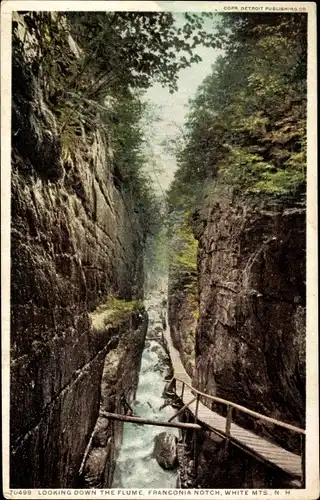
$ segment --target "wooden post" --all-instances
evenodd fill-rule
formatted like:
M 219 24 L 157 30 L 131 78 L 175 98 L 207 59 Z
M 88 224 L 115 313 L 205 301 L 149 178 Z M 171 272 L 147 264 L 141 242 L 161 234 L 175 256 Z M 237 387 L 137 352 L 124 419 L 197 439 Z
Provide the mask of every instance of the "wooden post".
M 170 391 L 170 390 L 174 392 L 175 392 L 175 381 L 174 376 L 172 379 L 167 382 L 169 382 L 168 389 L 166 390 Z
M 181 396 L 180 397 L 183 402 L 184 389 L 185 387 L 184 381 L 182 384 L 182 389 Z
M 194 467 L 195 475 L 197 472 L 197 437 L 195 433 L 193 433 L 193 444 L 192 442 L 193 447 L 193 451 Z M 198 419 L 198 411 L 200 396 L 197 392 L 196 397 L 195 415 L 194 422 L 197 423 Z
M 194 446 L 195 434 L 193 431 L 192 436 L 191 447 L 192 455 L 194 452 Z
M 186 442 L 187 434 L 187 429 L 186 429 L 182 432 L 184 432 L 183 439 L 183 444 L 187 443 Z M 186 416 L 186 420 L 188 424 L 189 419 L 189 415 L 187 411 Z
M 180 408 L 178 412 L 173 415 L 173 416 L 168 419 L 168 422 L 171 422 L 173 420 L 180 414 L 191 404 L 195 401 L 196 397 L 195 397 L 191 400 L 181 408 Z
M 195 473 L 197 469 L 197 436 L 195 432 L 193 432 L 191 447 L 192 455 L 194 463 Z
M 199 394 L 197 394 L 196 404 L 195 413 L 195 424 L 197 421 L 198 412 L 199 400 Z
M 227 410 L 226 425 L 226 429 L 225 434 L 226 432 L 225 449 L 225 455 L 227 455 L 229 446 L 230 432 L 232 420 L 232 415 L 233 407 L 229 405 L 228 404 Z
M 230 435 L 230 432 L 232 420 L 232 415 L 233 407 L 229 405 L 228 404 L 227 411 L 226 426 L 226 430 L 225 432 L 228 439 L 229 439 Z
M 306 487 L 305 466 L 305 435 L 303 434 L 300 435 L 301 441 L 301 484 L 302 488 L 305 488 Z

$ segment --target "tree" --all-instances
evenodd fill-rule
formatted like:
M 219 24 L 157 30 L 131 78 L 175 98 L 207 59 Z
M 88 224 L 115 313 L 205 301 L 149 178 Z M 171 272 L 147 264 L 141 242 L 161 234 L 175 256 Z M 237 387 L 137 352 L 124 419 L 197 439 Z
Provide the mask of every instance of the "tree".
M 72 33 L 76 40 L 83 45 L 86 55 L 84 60 L 83 71 L 89 70 L 93 77 L 92 84 L 87 91 L 90 97 L 96 97 L 106 86 L 119 92 L 120 88 L 124 92 L 134 88 L 146 89 L 156 81 L 169 88 L 172 93 L 177 89 L 177 80 L 179 70 L 201 60 L 200 56 L 194 53 L 194 49 L 200 44 L 210 44 L 214 46 L 219 43 L 213 33 L 207 33 L 203 28 L 204 15 L 186 15 L 186 20 L 181 27 L 176 24 L 174 15 L 169 12 L 73 12 L 68 15 L 72 29 Z
M 190 101 L 189 112 L 185 128 L 186 144 L 177 156 L 179 167 L 169 194 L 171 201 L 181 204 L 182 194 L 188 195 L 188 183 L 194 187 L 198 183 L 201 198 L 210 179 L 216 179 L 221 186 L 230 184 L 235 192 L 244 194 L 261 193 L 272 195 L 300 197 L 304 195 L 306 162 L 306 16 L 286 14 L 276 15 L 230 15 L 221 16 L 219 37 L 224 41 L 225 55 L 216 62 L 212 72 L 199 87 L 196 97 Z M 196 202 L 193 194 L 191 202 Z
M 73 30 L 66 13 L 44 12 L 29 12 L 16 15 L 13 22 L 13 97 L 29 89 L 21 89 L 21 70 L 29 75 L 46 103 L 54 114 L 62 145 L 62 158 L 74 157 L 76 153 L 82 150 L 86 155 L 86 150 L 98 135 L 105 144 L 106 162 L 111 165 L 115 185 L 120 191 L 131 217 L 140 221 L 145 233 L 157 231 L 158 225 L 158 200 L 152 188 L 150 179 L 142 170 L 147 160 L 144 149 L 144 133 L 142 122 L 150 119 L 146 105 L 141 102 L 141 91 L 138 87 L 124 90 L 124 86 L 117 88 L 110 87 L 104 82 L 103 94 L 94 96 L 89 89 L 98 82 L 99 74 L 92 73 L 93 65 L 99 66 L 93 52 L 95 45 L 100 51 L 99 38 L 92 23 L 93 32 L 82 30 L 82 34 L 88 37 L 82 40 L 82 45 L 75 42 L 71 35 Z M 121 78 L 121 71 L 115 67 L 114 72 Z M 107 154 L 107 150 L 112 150 L 112 155 Z M 14 138 L 17 131 L 13 130 Z

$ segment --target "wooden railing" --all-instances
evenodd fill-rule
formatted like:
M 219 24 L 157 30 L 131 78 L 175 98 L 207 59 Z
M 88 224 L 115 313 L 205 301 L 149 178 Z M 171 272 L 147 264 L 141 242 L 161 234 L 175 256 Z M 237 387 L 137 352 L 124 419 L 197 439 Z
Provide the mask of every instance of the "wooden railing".
M 224 405 L 227 407 L 226 425 L 225 429 L 226 443 L 226 448 L 231 437 L 232 414 L 234 409 L 238 410 L 254 417 L 281 427 L 285 428 L 301 435 L 301 484 L 305 485 L 305 437 L 306 431 L 298 427 L 292 425 L 264 415 L 231 401 L 204 393 L 195 388 L 184 380 L 175 375 L 169 382 L 171 383 L 175 380 L 182 383 L 181 395 L 178 397 L 183 398 L 185 386 L 189 388 L 194 397 L 187 403 L 174 415 L 169 419 L 169 423 L 191 405 L 196 400 L 195 414 L 194 412 L 195 422 L 196 424 L 198 420 L 198 410 L 200 397 L 203 397 Z
M 267 416 L 259 413 L 233 402 L 214 396 L 204 393 L 198 390 L 179 377 L 174 376 L 171 381 L 176 380 L 182 383 L 182 392 L 180 396 L 179 396 L 182 400 L 184 391 L 184 387 L 187 386 L 195 396 L 196 400 L 197 400 L 195 417 L 197 418 L 198 407 L 200 396 L 204 397 L 213 401 L 227 406 L 226 431 L 226 435 L 230 435 L 230 427 L 232 419 L 232 410 L 236 409 L 244 413 L 248 414 L 265 421 L 282 427 L 305 436 L 306 431 L 305 430 L 292 425 Z M 193 399 L 185 406 L 189 406 L 195 400 Z

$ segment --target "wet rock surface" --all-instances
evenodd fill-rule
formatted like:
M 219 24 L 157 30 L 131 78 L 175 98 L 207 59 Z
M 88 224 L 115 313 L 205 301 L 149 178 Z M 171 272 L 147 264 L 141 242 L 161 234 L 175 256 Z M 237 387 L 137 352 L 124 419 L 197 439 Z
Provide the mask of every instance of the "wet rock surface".
M 303 428 L 305 423 L 305 211 L 301 208 L 250 207 L 232 204 L 215 205 L 204 217 L 204 229 L 199 231 L 199 283 L 200 313 L 196 334 L 196 367 L 194 382 L 201 390 L 235 402 L 272 417 Z M 300 437 L 271 424 L 263 423 L 237 412 L 235 417 L 238 422 L 265 436 L 275 439 L 281 446 L 300 452 Z
M 279 420 L 304 428 L 305 424 L 305 210 L 299 206 L 260 206 L 225 200 L 205 207 L 194 222 L 194 231 L 199 242 L 197 281 L 198 285 L 199 317 L 192 327 L 192 313 L 185 282 L 191 278 L 184 273 L 169 276 L 169 325 L 174 344 L 179 351 L 183 362 L 192 377 L 192 384 L 204 392 L 232 401 Z M 223 446 L 207 434 L 197 446 L 197 487 L 261 487 L 265 485 L 290 485 L 292 480 L 284 474 L 275 472 L 231 446 L 224 456 Z M 300 453 L 300 440 L 298 435 L 236 412 L 233 421 L 295 453 Z M 186 488 L 192 479 L 192 472 L 188 482 L 188 466 L 185 462 L 179 475 L 181 484 Z M 194 343 L 195 366 L 192 370 L 189 361 L 190 350 L 185 344 L 186 340 Z M 224 415 L 224 409 L 216 404 L 214 410 Z
M 292 478 L 282 471 L 275 468 L 270 467 L 256 459 L 230 443 L 226 447 L 226 442 L 218 436 L 208 432 L 199 437 L 198 442 L 197 469 L 197 473 L 193 483 L 195 488 L 244 488 L 289 488 L 294 487 L 292 484 Z
M 174 469 L 178 466 L 177 451 L 177 437 L 167 432 L 163 432 L 155 437 L 155 442 L 153 454 L 157 461 L 160 466 L 165 469 Z
M 195 484 L 196 476 L 195 463 L 192 456 L 191 447 L 184 443 L 177 443 L 177 453 L 179 465 L 178 475 L 179 473 L 178 483 L 177 487 L 184 489 L 189 488 L 193 488 Z
M 91 443 L 84 460 L 84 466 L 79 479 L 79 484 L 83 487 L 95 488 L 110 487 L 112 482 L 115 465 L 122 441 L 123 425 L 120 421 L 111 421 L 104 416 L 104 412 L 128 414 L 133 402 L 138 382 L 138 377 L 144 341 L 147 329 L 147 318 L 145 314 L 143 324 L 135 330 L 128 328 L 124 331 L 116 348 L 108 353 L 105 358 L 101 382 L 99 415 L 92 434 Z
M 197 278 L 194 273 L 170 270 L 169 277 L 168 306 L 168 324 L 170 328 L 170 332 L 174 347 L 179 350 L 182 361 L 188 374 L 192 377 L 195 369 L 195 336 L 198 313 L 198 307 L 196 295 L 194 291 L 197 286 Z
M 93 328 L 89 315 L 111 294 L 123 299 L 140 299 L 143 288 L 143 266 L 142 259 L 143 231 L 138 225 L 130 200 L 124 200 L 114 183 L 109 153 L 98 131 L 88 145 L 84 138 L 72 157 L 63 156 L 54 116 L 44 102 L 41 90 L 30 73 L 26 74 L 22 68 L 15 68 L 13 99 L 11 259 L 11 415 L 10 439 L 11 445 L 11 487 L 71 487 L 75 485 L 82 458 L 97 418 L 99 409 L 100 383 L 107 353 L 114 348 L 123 333 L 121 325 L 97 329 Z M 142 318 L 134 314 L 126 326 L 133 334 Z

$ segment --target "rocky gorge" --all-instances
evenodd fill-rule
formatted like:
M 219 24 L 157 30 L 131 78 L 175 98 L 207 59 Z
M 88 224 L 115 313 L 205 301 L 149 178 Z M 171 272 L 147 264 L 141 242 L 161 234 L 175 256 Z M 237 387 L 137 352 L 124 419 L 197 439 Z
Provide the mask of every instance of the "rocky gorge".
M 45 103 L 42 92 L 34 76 L 22 65 L 14 67 L 13 109 L 11 255 L 12 262 L 11 323 L 11 412 L 11 467 L 12 487 L 75 487 L 82 459 L 98 416 L 101 385 L 108 388 L 108 409 L 119 407 L 124 396 L 129 402 L 134 395 L 147 322 L 141 303 L 143 296 L 143 253 L 144 229 L 138 223 L 131 200 L 125 198 L 116 186 L 110 156 L 98 130 L 91 141 L 83 136 L 79 141 L 79 149 L 70 157 L 63 156 L 55 117 Z M 104 440 L 117 439 L 112 430 L 103 428 Z
M 179 351 L 185 367 L 192 379 L 192 384 L 203 392 L 240 404 L 261 413 L 304 429 L 305 422 L 305 209 L 298 205 L 284 206 L 223 199 L 213 204 L 209 202 L 193 215 L 193 231 L 198 242 L 197 259 L 197 272 L 174 268 L 169 279 L 169 322 L 174 345 Z M 234 449 L 226 457 L 222 439 L 210 433 L 199 438 L 199 469 L 196 474 L 203 487 L 217 486 L 227 487 L 232 471 L 241 479 L 237 487 L 258 487 L 272 479 L 257 463 L 241 456 L 241 452 Z M 232 420 L 257 434 L 265 437 L 296 453 L 300 453 L 301 442 L 298 435 L 236 411 Z M 224 408 L 218 404 L 212 405 L 207 400 L 206 405 L 225 416 Z M 288 484 L 289 479 L 278 477 L 276 484 Z M 217 476 L 211 473 L 217 469 Z M 226 459 L 226 468 L 222 465 Z
M 220 26 L 226 38 L 201 31 L 202 14 L 186 15 L 183 30 L 171 13 L 117 12 L 43 12 L 13 14 L 12 99 L 10 325 L 10 488 L 79 488 L 83 490 L 107 488 L 302 488 L 304 484 L 304 432 L 306 421 L 306 251 L 304 46 L 305 26 L 303 19 L 276 18 L 269 26 L 267 18 L 253 26 L 250 17 L 226 17 Z M 177 72 L 202 59 L 192 52 L 200 42 L 214 50 L 223 44 L 225 51 L 188 104 L 189 110 L 181 137 L 165 139 L 174 143 L 176 170 L 166 192 L 157 176 L 157 149 L 161 136 L 153 136 L 156 108 L 142 97 L 156 81 L 176 92 Z M 302 468 L 299 478 L 254 452 L 250 443 L 229 439 L 226 425 L 224 433 L 197 418 L 199 400 L 205 412 L 230 423 L 230 406 L 214 402 L 204 395 L 218 397 L 250 410 L 246 413 L 231 407 L 233 423 L 276 446 L 297 456 Z M 176 368 L 177 359 L 183 386 L 196 403 L 195 414 L 175 391 L 179 383 Z M 270 418 L 297 426 L 298 433 L 270 422 Z M 167 174 L 172 163 L 160 155 L 161 163 Z M 290 47 L 292 58 L 283 61 L 283 47 Z M 269 417 L 269 421 L 253 416 L 254 411 Z

